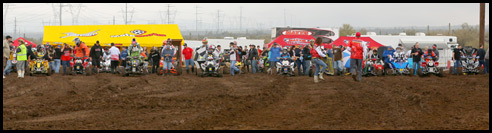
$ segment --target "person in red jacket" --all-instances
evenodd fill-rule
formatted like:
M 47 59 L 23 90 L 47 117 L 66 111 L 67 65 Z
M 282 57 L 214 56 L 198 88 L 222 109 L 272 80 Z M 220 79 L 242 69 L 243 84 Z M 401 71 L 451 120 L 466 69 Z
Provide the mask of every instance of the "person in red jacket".
M 325 71 L 327 66 L 326 63 L 324 63 L 323 59 L 326 58 L 327 56 L 322 50 L 321 46 L 322 44 L 322 38 L 320 37 L 318 37 L 315 42 L 315 44 L 313 48 L 312 48 L 310 52 L 312 56 L 312 61 L 315 67 L 314 80 L 315 83 L 319 83 L 318 78 L 324 81 L 323 74 Z M 322 59 L 320 58 L 324 58 Z
M 194 60 L 192 59 L 193 49 L 188 47 L 187 48 L 187 44 L 185 42 L 183 51 L 182 53 L 185 57 L 186 72 L 189 73 L 189 65 L 191 68 L 193 74 L 194 71 Z
M 348 47 L 351 53 L 350 61 L 350 65 L 352 77 L 354 80 L 360 82 L 362 77 L 362 60 L 366 57 L 364 56 L 367 50 L 365 44 L 365 42 L 360 39 L 361 33 L 359 32 L 356 33 L 356 38 L 350 41 L 348 45 Z

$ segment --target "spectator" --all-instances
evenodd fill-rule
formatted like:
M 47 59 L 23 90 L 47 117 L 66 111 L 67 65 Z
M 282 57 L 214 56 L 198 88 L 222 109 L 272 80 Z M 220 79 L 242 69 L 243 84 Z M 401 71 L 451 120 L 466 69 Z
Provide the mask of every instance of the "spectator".
M 163 66 L 163 71 L 164 69 L 163 76 L 164 76 L 169 73 L 170 73 L 170 71 L 172 67 L 172 59 L 174 55 L 174 48 L 173 50 L 170 44 L 171 43 L 168 43 L 163 49 L 161 53 L 162 53 L 161 57 L 162 57 L 164 61 Z
M 343 52 L 341 48 L 337 46 L 336 47 L 333 43 L 333 45 L 334 49 L 333 47 L 334 64 L 333 62 L 334 66 L 334 68 L 338 71 L 336 71 L 335 75 L 343 75 L 343 59 L 342 61 L 343 57 Z
M 488 49 L 485 55 L 485 59 L 484 57 L 485 61 L 485 69 L 486 73 L 487 73 L 491 72 L 489 70 L 489 49 Z
M 350 41 L 348 47 L 350 48 L 347 48 L 351 51 L 350 64 L 351 71 L 352 77 L 354 80 L 360 82 L 362 77 L 362 61 L 367 50 L 367 48 L 365 45 L 364 41 L 360 40 L 360 36 L 361 36 L 360 32 L 357 32 L 356 34 L 356 38 Z
M 99 41 L 96 41 L 96 44 L 91 48 L 89 56 L 90 56 L 90 61 L 92 61 L 92 65 L 95 66 L 97 74 L 98 72 L 99 74 L 99 68 L 101 68 L 101 66 L 100 62 L 103 55 L 103 51 L 101 46 L 100 45 Z
M 251 44 L 250 47 L 250 49 L 248 53 L 249 53 L 248 56 L 249 54 L 248 60 L 251 64 L 252 73 L 255 74 L 256 72 L 257 70 L 258 72 L 258 60 L 259 56 L 258 55 L 258 51 L 255 47 L 255 46 Z
M 194 71 L 194 60 L 192 58 L 193 53 L 193 49 L 186 46 L 188 45 L 185 43 L 184 46 L 183 52 L 182 52 L 185 57 L 186 72 L 189 73 L 189 68 L 191 67 L 192 74 Z
M 297 66 L 297 71 L 299 76 L 302 75 L 303 71 L 302 73 L 302 66 L 303 68 L 301 57 L 302 50 L 298 47 L 300 46 L 298 45 L 294 48 L 293 53 L 293 58 L 295 62 L 296 68 Z
M 111 67 L 113 75 L 115 72 L 116 74 L 116 70 L 118 66 L 118 63 L 121 51 L 120 53 L 120 50 L 117 48 L 116 48 L 114 43 L 111 43 L 111 48 L 109 50 L 109 54 L 111 57 Z M 124 63 L 124 60 L 123 61 Z
M 61 63 L 61 57 L 63 54 L 61 51 L 61 46 L 57 46 L 54 50 L 54 54 L 53 58 L 54 62 L 54 70 L 57 75 L 59 72 L 60 67 Z
M 484 46 L 482 43 L 479 47 L 479 49 L 477 53 L 477 55 L 479 58 L 479 67 L 482 68 L 482 66 L 485 67 L 485 57 L 486 51 L 484 50 Z M 483 74 L 487 73 L 487 70 L 484 69 L 483 73 L 485 73 Z
M 120 66 L 125 67 L 126 69 L 127 65 L 127 61 L 128 51 L 126 47 L 122 47 L 122 50 L 120 56 L 121 62 Z
M 433 53 L 434 51 L 435 56 L 434 61 L 438 61 L 440 56 L 439 55 L 439 50 L 437 49 L 437 45 L 435 44 L 433 44 L 432 49 Z
M 9 74 L 12 70 L 11 71 L 12 67 L 12 61 L 14 60 L 13 55 L 15 52 L 16 54 L 15 50 L 15 46 L 13 46 L 13 42 L 11 41 L 9 41 L 10 49 L 11 53 L 10 51 L 10 56 L 8 60 L 5 68 L 3 73 L 4 77 L 5 75 L 9 75 Z
M 230 72 L 233 77 L 235 74 L 235 72 L 237 72 L 241 73 L 240 69 L 236 67 L 236 62 L 241 59 L 239 58 L 239 54 L 238 50 L 239 52 L 237 45 L 235 43 L 231 42 L 230 45 L 229 58 L 230 56 Z
M 160 62 L 160 55 L 159 51 L 156 47 L 152 47 L 150 55 L 152 62 L 152 73 L 156 73 L 157 71 L 158 66 L 159 68 Z M 186 49 L 186 45 L 185 43 L 185 47 Z
M 250 67 L 250 62 L 248 62 L 249 53 L 248 52 L 248 47 L 246 46 L 244 46 L 244 48 L 242 52 L 241 53 L 242 61 L 245 67 L 242 67 L 246 69 L 247 70 L 242 72 L 247 72 L 245 71 L 249 72 L 249 67 L 250 69 L 249 65 Z
M 258 52 L 260 55 L 260 57 L 262 53 L 262 49 L 261 51 L 259 44 L 257 47 Z
M 269 49 L 268 47 L 268 51 L 270 51 L 270 58 L 269 56 L 270 60 L 269 59 L 270 63 L 270 69 L 268 69 L 268 72 L 272 71 L 274 69 L 272 69 L 279 60 L 279 59 L 276 58 L 280 57 L 281 48 L 279 44 L 275 43 L 273 45 L 270 45 Z
M 322 52 L 321 44 L 322 46 L 322 41 L 321 37 L 318 37 L 315 42 L 315 47 L 311 49 L 310 53 L 312 54 L 312 59 L 315 66 L 314 81 L 316 83 L 318 83 L 318 77 L 322 80 L 324 80 L 323 75 L 324 71 L 326 71 L 326 64 L 319 58 L 324 58 L 328 57 Z
M 65 43 L 62 48 L 61 51 L 62 51 L 61 60 L 62 67 L 63 71 L 63 75 L 66 75 L 66 70 L 67 68 L 71 69 L 70 61 L 72 58 L 72 50 L 69 45 Z
M 310 52 L 312 47 L 314 44 L 315 40 L 313 39 L 311 39 L 310 42 L 310 44 L 306 45 L 303 49 L 301 55 L 303 58 L 303 67 L 304 75 L 309 76 L 309 71 L 311 67 L 311 62 L 312 56 Z
M 332 48 L 325 48 L 326 50 L 325 49 L 327 57 L 326 60 L 327 68 L 327 72 L 326 70 L 327 74 L 332 75 L 334 75 L 333 60 L 333 52 Z
M 6 36 L 6 40 L 3 41 L 3 60 L 2 58 L 3 62 L 3 71 L 5 71 L 5 68 L 7 64 L 8 59 L 9 59 L 10 54 L 11 50 L 10 52 L 10 47 L 9 43 L 12 39 L 12 37 L 8 36 Z M 3 75 L 3 79 L 5 79 L 5 75 Z
M 25 72 L 25 65 L 27 58 L 27 49 L 25 45 L 23 40 L 19 39 L 21 40 L 18 40 L 19 44 L 19 46 L 17 50 L 16 49 L 17 57 L 17 68 L 18 78 L 24 78 Z
M 412 50 L 411 54 L 412 56 L 413 63 L 412 67 L 414 71 L 414 75 L 416 75 L 418 70 L 419 70 L 421 61 L 421 58 L 424 53 L 423 53 L 422 49 L 419 48 L 419 43 L 417 42 Z
M 462 50 L 462 46 L 460 45 L 458 45 L 458 48 L 454 49 L 453 52 L 453 57 L 454 65 L 452 73 L 454 74 L 458 74 L 457 71 L 458 68 L 461 67 L 461 56 L 463 55 Z

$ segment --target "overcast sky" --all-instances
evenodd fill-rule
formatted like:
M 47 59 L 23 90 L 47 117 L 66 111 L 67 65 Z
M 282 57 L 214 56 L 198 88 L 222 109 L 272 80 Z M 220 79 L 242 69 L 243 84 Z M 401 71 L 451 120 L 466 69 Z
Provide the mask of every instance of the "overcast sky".
M 401 3 L 393 4 L 389 3 L 360 4 L 338 3 L 234 3 L 226 3 L 222 4 L 214 3 L 170 3 L 170 15 L 171 21 L 178 24 L 181 30 L 195 30 L 196 10 L 196 5 L 198 8 L 199 30 L 207 29 L 212 30 L 217 30 L 217 11 L 220 10 L 219 14 L 220 30 L 239 30 L 240 20 L 240 12 L 242 6 L 242 25 L 243 29 L 269 29 L 275 26 L 282 26 L 287 25 L 299 27 L 339 27 L 343 24 L 347 23 L 355 27 L 393 27 L 416 26 L 446 26 L 449 22 L 453 25 L 459 25 L 466 23 L 473 25 L 479 25 L 479 3 L 425 3 L 421 4 L 415 3 Z M 14 18 L 17 17 L 17 24 L 22 32 L 43 32 L 43 21 L 45 25 L 53 24 L 58 25 L 58 15 L 55 20 L 55 13 L 59 13 L 59 3 L 53 4 L 45 4 L 15 3 L 10 6 L 8 11 L 7 18 L 5 18 L 6 7 L 4 2 L 4 20 L 6 20 L 7 33 L 12 32 L 14 28 Z M 76 12 L 75 7 L 78 5 L 82 5 L 77 25 L 112 24 L 114 15 L 116 24 L 124 24 L 123 11 L 125 8 L 125 3 L 112 3 L 80 4 L 70 4 L 74 7 L 72 11 Z M 145 3 L 141 4 L 137 3 L 128 3 L 128 11 L 135 11 L 132 18 L 132 24 L 152 24 L 167 23 L 167 3 L 159 3 L 153 4 Z M 63 3 L 62 25 L 72 25 L 73 16 L 67 3 Z M 486 25 L 489 25 L 489 5 L 487 2 L 486 7 Z M 285 19 L 284 18 L 284 8 L 285 10 Z M 128 20 L 131 16 L 130 12 Z

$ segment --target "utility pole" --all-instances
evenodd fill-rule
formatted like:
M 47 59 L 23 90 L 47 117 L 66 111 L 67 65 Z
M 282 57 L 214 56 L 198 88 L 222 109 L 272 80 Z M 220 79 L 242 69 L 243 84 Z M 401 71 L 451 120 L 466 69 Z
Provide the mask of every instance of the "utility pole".
M 448 28 L 448 36 L 452 35 L 451 34 L 451 23 L 449 23 Z
M 220 10 L 218 10 L 217 13 L 217 35 L 219 33 L 220 29 Z
M 14 19 L 14 35 L 16 35 L 17 30 L 16 17 Z
M 167 22 L 168 20 L 167 24 L 169 24 L 169 17 L 170 9 L 170 5 L 168 4 L 167 18 Z
M 113 25 L 115 25 L 115 16 L 113 16 Z
M 60 3 L 60 13 L 59 16 L 60 14 L 59 20 L 60 18 L 60 27 L 62 24 L 62 3 Z
M 484 31 L 485 24 L 484 26 L 485 22 L 485 3 L 480 3 L 480 32 L 479 43 L 482 45 L 486 44 L 484 42 L 484 32 L 485 30 Z
M 284 7 L 284 26 L 286 26 L 286 11 Z
M 430 26 L 428 24 L 427 29 L 427 33 L 426 34 L 430 35 Z
M 241 5 L 240 10 L 240 19 L 239 17 L 240 21 L 240 33 L 242 30 L 242 8 L 243 8 Z
M 125 11 L 126 9 L 125 14 L 125 25 L 129 24 L 128 23 L 128 18 L 127 20 L 128 16 L 128 7 L 127 9 L 128 5 L 127 7 L 128 3 L 124 4 L 126 5 Z
M 15 6 L 8 3 L 5 3 L 4 8 L 3 24 L 3 33 L 5 34 L 7 30 L 7 27 L 5 26 L 7 18 L 7 14 L 9 10 L 10 5 L 11 6 Z
M 197 39 L 199 35 L 198 32 L 198 7 L 199 9 L 198 5 L 195 6 L 196 10 L 196 25 L 195 23 L 196 27 L 196 29 Z

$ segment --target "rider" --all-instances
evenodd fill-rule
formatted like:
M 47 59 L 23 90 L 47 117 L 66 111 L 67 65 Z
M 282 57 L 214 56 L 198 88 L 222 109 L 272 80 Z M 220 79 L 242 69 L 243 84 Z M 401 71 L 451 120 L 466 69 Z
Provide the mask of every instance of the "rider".
M 425 62 L 428 62 L 430 58 L 431 59 L 434 61 L 435 61 L 436 57 L 437 57 L 433 50 L 434 49 L 430 49 L 426 48 L 427 50 L 422 56 L 425 60 Z
M 393 62 L 405 62 L 407 59 L 405 55 L 405 53 L 401 47 L 397 47 L 396 50 L 393 55 L 393 60 L 397 60 L 395 61 Z
M 142 58 L 140 58 L 140 54 L 141 54 L 143 50 L 142 48 L 136 40 L 137 39 L 133 38 L 132 43 L 128 48 L 128 53 L 129 57 L 127 58 L 133 59 L 131 58 L 137 57 L 140 62 L 142 62 Z M 129 66 L 128 63 L 127 66 Z
M 386 66 L 384 67 L 387 68 L 394 70 L 393 69 L 395 68 L 391 62 L 391 61 L 395 60 L 393 58 L 393 56 L 395 52 L 396 51 L 392 48 L 394 47 L 389 46 L 387 51 L 386 49 L 383 53 L 384 62 Z
M 280 58 L 284 58 L 289 60 L 289 62 L 291 57 L 290 54 L 288 52 L 288 48 L 286 47 L 284 47 L 281 54 L 280 53 Z
M 78 58 L 83 58 L 81 59 L 85 62 L 88 58 L 89 52 L 90 52 L 89 48 L 84 44 L 86 43 L 80 42 L 82 41 L 78 38 L 76 38 L 72 41 L 74 41 L 76 45 L 75 50 L 75 54 L 76 52 L 75 57 Z
M 204 38 L 202 41 L 202 43 L 203 45 L 199 47 L 196 51 L 195 59 L 196 63 L 200 68 L 201 64 L 205 62 L 205 57 L 204 59 L 206 52 L 207 54 L 208 42 L 207 38 Z M 196 69 L 201 69 L 199 68 L 198 68 Z

